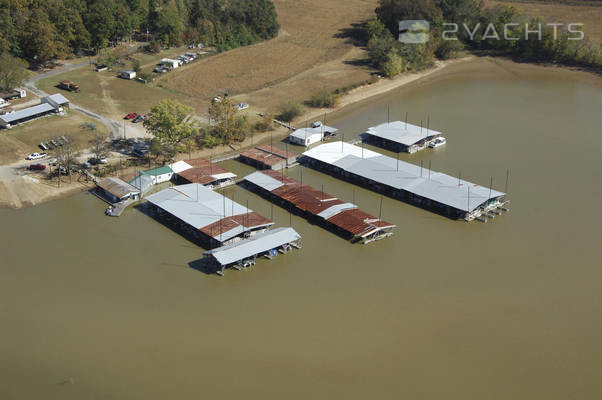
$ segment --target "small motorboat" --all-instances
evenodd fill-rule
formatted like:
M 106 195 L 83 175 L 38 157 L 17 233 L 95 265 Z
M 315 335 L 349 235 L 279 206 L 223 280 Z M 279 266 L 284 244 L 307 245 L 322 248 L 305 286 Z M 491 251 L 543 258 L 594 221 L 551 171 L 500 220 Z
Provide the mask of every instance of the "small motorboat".
M 444 137 L 438 137 L 430 142 L 428 146 L 430 148 L 436 148 L 442 146 L 446 144 L 446 138 Z

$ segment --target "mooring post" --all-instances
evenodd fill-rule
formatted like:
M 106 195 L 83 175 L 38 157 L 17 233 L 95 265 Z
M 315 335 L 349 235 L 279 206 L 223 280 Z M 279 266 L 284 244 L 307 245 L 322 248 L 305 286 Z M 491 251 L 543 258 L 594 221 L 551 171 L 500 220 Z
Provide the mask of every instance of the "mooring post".
M 508 167 L 506 177 L 505 192 L 507 195 L 508 191 L 509 181 L 510 170 Z

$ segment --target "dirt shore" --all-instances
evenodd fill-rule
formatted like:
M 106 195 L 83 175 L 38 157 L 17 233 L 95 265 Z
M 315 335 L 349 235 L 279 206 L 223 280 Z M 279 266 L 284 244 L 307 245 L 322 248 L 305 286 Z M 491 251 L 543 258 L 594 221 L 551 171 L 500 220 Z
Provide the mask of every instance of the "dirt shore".
M 13 165 L 0 167 L 0 207 L 5 207 L 17 209 L 35 205 L 47 201 L 63 197 L 89 189 L 91 184 L 76 182 L 71 184 L 63 183 L 59 189 L 57 182 L 50 183 L 42 178 L 38 179 L 33 175 L 25 174 Z M 347 106 L 387 92 L 398 88 L 440 71 L 451 64 L 469 61 L 473 57 L 467 57 L 461 59 L 437 62 L 434 67 L 421 72 L 404 74 L 393 79 L 382 79 L 376 83 L 355 88 L 340 98 L 339 104 L 335 108 L 321 109 L 307 109 L 305 113 L 292 123 L 313 120 L 340 110 Z M 219 146 L 212 149 L 204 149 L 178 155 L 177 159 L 186 159 L 190 157 L 203 157 L 217 159 L 239 152 L 244 149 L 258 144 L 267 142 L 271 137 L 274 143 L 278 142 L 288 135 L 290 130 L 280 127 L 268 132 L 257 133 L 234 146 Z

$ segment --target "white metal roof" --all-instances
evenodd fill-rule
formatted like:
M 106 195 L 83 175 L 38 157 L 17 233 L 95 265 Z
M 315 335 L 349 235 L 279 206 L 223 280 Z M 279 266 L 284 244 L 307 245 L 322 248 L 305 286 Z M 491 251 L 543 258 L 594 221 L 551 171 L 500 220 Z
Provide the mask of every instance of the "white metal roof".
M 441 132 L 436 131 L 422 127 L 403 122 L 404 121 L 392 121 L 392 122 L 380 124 L 375 127 L 370 127 L 366 132 L 367 134 L 382 138 L 408 146 L 416 143 L 423 139 L 441 134 Z
M 193 168 L 192 166 L 188 164 L 184 161 L 178 161 L 178 162 L 171 164 L 170 167 L 174 173 L 178 173 L 188 169 Z
M 290 136 L 298 138 L 304 140 L 309 137 L 313 135 L 320 135 L 321 138 L 325 132 L 333 133 L 339 130 L 332 127 L 322 125 L 314 128 L 309 127 L 307 128 L 301 128 L 296 130 L 289 135 Z
M 58 93 L 45 97 L 55 102 L 60 105 L 66 104 L 69 103 L 69 100 L 59 93 Z
M 192 183 L 168 188 L 146 197 L 149 202 L 157 206 L 197 229 L 200 229 L 212 224 L 218 222 L 224 218 L 249 213 L 253 211 L 210 189 L 197 183 Z M 241 233 L 249 228 L 239 226 L 227 232 L 219 233 L 214 237 L 223 241 L 227 240 Z
M 211 255 L 222 265 L 228 265 L 238 261 L 279 247 L 285 244 L 298 240 L 302 237 L 291 227 L 282 227 L 258 234 L 247 239 L 211 250 L 204 253 L 206 256 Z
M 210 176 L 217 180 L 226 179 L 232 179 L 237 177 L 237 175 L 233 173 L 229 172 L 224 172 L 226 173 L 214 174 Z
M 358 207 L 357 206 L 351 203 L 345 203 L 341 204 L 338 204 L 324 210 L 318 214 L 317 215 L 322 218 L 326 220 L 338 214 L 343 211 L 351 209 L 355 209 Z
M 370 150 L 346 143 L 336 142 L 331 142 L 316 147 L 303 153 L 303 155 L 338 167 L 351 173 L 400 190 L 404 190 L 455 208 L 464 211 L 472 211 L 488 200 L 505 195 L 505 193 L 494 190 L 485 187 L 438 172 L 430 171 L 430 177 L 428 169 L 395 159 Z
M 268 175 L 261 172 L 262 171 L 257 171 L 245 177 L 244 179 L 270 192 L 284 185 L 282 182 Z
M 38 105 L 2 115 L 0 117 L 5 123 L 10 123 L 41 114 L 51 111 L 55 110 L 55 108 L 49 104 L 45 103 Z

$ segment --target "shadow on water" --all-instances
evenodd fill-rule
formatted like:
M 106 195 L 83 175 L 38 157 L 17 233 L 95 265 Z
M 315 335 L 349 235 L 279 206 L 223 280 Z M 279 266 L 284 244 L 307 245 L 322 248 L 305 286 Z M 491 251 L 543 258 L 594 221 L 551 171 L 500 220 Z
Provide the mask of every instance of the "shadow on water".
M 203 259 L 199 259 L 188 263 L 189 267 L 193 269 L 203 273 L 207 275 L 216 275 L 217 270 L 215 266 L 210 264 L 208 260 L 204 258 Z

